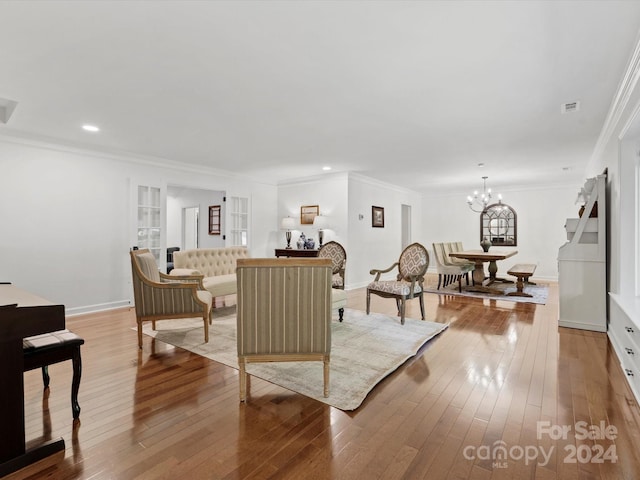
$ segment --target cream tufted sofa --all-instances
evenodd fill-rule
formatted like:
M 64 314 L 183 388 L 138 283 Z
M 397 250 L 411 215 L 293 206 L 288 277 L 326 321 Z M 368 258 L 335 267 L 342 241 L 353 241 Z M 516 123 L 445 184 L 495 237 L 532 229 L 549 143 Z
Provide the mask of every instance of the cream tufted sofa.
M 198 249 L 173 252 L 174 268 L 169 275 L 187 275 L 200 274 L 204 276 L 203 281 L 204 287 L 215 297 L 233 294 L 237 293 L 236 266 L 237 259 L 249 257 L 246 247 L 226 247 L 221 248 Z

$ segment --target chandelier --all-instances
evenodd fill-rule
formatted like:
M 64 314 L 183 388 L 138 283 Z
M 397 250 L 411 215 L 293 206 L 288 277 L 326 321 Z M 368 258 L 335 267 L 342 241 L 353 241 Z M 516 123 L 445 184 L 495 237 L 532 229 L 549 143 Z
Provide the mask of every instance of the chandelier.
M 492 197 L 491 189 L 486 189 L 486 184 L 487 176 L 483 176 L 483 190 L 481 194 L 477 190 L 473 192 L 473 196 L 467 196 L 467 203 L 470 209 L 475 212 L 480 213 L 485 211 Z M 502 196 L 500 193 L 498 196 L 498 203 L 501 204 Z

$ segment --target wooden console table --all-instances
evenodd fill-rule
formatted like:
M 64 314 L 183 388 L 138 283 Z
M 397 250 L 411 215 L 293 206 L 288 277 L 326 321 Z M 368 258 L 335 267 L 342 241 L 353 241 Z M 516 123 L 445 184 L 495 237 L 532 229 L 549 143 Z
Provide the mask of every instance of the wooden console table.
M 19 289 L 9 284 L 0 284 L 0 371 L 0 385 L 3 385 L 4 393 L 0 398 L 0 472 L 0 478 L 59 452 L 64 452 L 65 448 L 64 440 L 61 438 L 27 450 L 25 442 L 24 395 L 24 382 L 23 377 L 24 365 L 23 338 L 64 329 L 65 325 L 64 306 L 53 304 L 28 292 Z
M 314 249 L 288 249 L 285 248 L 281 249 L 275 249 L 275 257 L 318 257 L 318 250 Z

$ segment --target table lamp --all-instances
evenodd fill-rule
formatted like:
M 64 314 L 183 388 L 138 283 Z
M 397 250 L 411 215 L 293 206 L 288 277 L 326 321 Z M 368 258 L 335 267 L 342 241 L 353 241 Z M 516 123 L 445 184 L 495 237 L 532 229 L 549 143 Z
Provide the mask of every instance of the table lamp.
M 322 247 L 323 243 L 323 229 L 327 228 L 328 224 L 327 217 L 320 215 L 314 216 L 313 226 L 318 229 L 318 233 L 319 243 L 318 249 Z
M 281 229 L 286 230 L 286 236 L 287 244 L 286 249 L 291 249 L 290 243 L 291 239 L 291 231 L 295 226 L 295 222 L 293 218 L 291 217 L 284 217 L 281 222 Z

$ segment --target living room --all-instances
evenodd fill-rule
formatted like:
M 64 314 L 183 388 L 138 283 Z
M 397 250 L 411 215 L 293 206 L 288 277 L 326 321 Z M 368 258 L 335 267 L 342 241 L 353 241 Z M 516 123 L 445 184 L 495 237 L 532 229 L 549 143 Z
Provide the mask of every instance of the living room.
M 532 2 L 546 15 L 554 18 L 555 26 L 575 13 L 592 20 L 579 32 L 591 39 L 575 56 L 584 59 L 590 57 L 583 52 L 591 48 L 594 65 L 589 71 L 594 76 L 587 82 L 575 78 L 575 90 L 571 90 L 571 78 L 556 63 L 571 56 L 568 51 L 552 59 L 550 67 L 539 57 L 534 58 L 549 69 L 547 80 L 558 77 L 561 86 L 545 107 L 560 119 L 552 125 L 570 126 L 561 134 L 573 133 L 579 148 L 575 151 L 563 146 L 558 138 L 537 150 L 519 148 L 527 133 L 511 143 L 502 138 L 483 146 L 466 141 L 465 130 L 449 130 L 448 143 L 455 143 L 450 159 L 432 155 L 426 147 L 434 138 L 423 132 L 436 127 L 437 120 L 402 121 L 401 112 L 414 110 L 412 94 L 422 91 L 412 83 L 406 84 L 400 79 L 394 79 L 412 93 L 403 99 L 391 94 L 369 108 L 359 106 L 363 114 L 359 128 L 367 128 L 365 141 L 341 145 L 356 149 L 371 142 L 373 146 L 356 152 L 331 143 L 337 138 L 358 139 L 364 134 L 359 130 L 317 127 L 318 136 L 313 140 L 305 135 L 312 129 L 305 121 L 297 132 L 301 139 L 297 141 L 289 123 L 281 130 L 268 130 L 278 147 L 256 161 L 250 168 L 245 157 L 252 135 L 256 135 L 257 152 L 266 145 L 260 131 L 274 114 L 279 99 L 290 101 L 285 87 L 262 97 L 261 89 L 246 91 L 246 103 L 259 103 L 267 113 L 252 131 L 241 122 L 243 115 L 250 116 L 242 105 L 243 95 L 226 92 L 242 109 L 239 113 L 228 110 L 213 122 L 204 126 L 189 125 L 190 131 L 182 130 L 179 117 L 170 114 L 171 107 L 178 108 L 181 101 L 172 98 L 166 106 L 158 101 L 163 92 L 154 92 L 157 107 L 148 111 L 152 126 L 142 126 L 144 114 L 136 120 L 141 126 L 137 131 L 117 131 L 118 115 L 125 117 L 128 108 L 134 109 L 136 98 L 144 96 L 147 78 L 128 91 L 131 98 L 118 106 L 109 123 L 101 123 L 102 131 L 91 137 L 55 129 L 47 130 L 40 122 L 40 118 L 60 116 L 60 124 L 67 128 L 80 122 L 98 122 L 102 114 L 91 110 L 91 94 L 83 90 L 80 84 L 94 77 L 82 75 L 66 64 L 65 53 L 69 53 L 70 45 L 63 42 L 45 49 L 46 39 L 63 37 L 57 27 L 34 9 L 43 5 L 33 2 L 34 10 L 4 2 L 0 7 L 0 16 L 10 19 L 3 38 L 6 45 L 18 45 L 0 53 L 0 65 L 8 66 L 6 80 L 0 81 L 0 100 L 8 99 L 17 103 L 0 103 L 3 120 L 0 124 L 0 160 L 4 180 L 0 195 L 0 216 L 3 226 L 2 281 L 7 281 L 56 303 L 65 305 L 68 321 L 93 340 L 83 347 L 87 365 L 80 391 L 85 430 L 79 429 L 80 443 L 84 432 L 98 430 L 100 421 L 91 423 L 108 409 L 105 405 L 92 414 L 89 407 L 99 395 L 98 376 L 108 368 L 89 359 L 103 356 L 126 357 L 126 362 L 151 366 L 151 371 L 171 368 L 182 361 L 194 368 L 210 369 L 223 400 L 210 391 L 204 402 L 211 402 L 225 414 L 238 420 L 238 428 L 252 430 L 244 422 L 250 419 L 240 416 L 234 389 L 226 389 L 226 382 L 236 385 L 237 378 L 232 370 L 199 362 L 184 352 L 176 353 L 174 360 L 164 356 L 171 348 L 158 347 L 158 352 L 153 352 L 148 337 L 142 354 L 137 351 L 131 308 L 133 293 L 129 250 L 136 245 L 136 194 L 138 184 L 161 188 L 163 202 L 172 187 L 222 192 L 228 197 L 249 198 L 249 223 L 247 244 L 252 257 L 274 257 L 274 249 L 286 246 L 285 233 L 280 227 L 282 218 L 292 216 L 297 223 L 293 233 L 294 243 L 301 232 L 318 240 L 317 228 L 299 224 L 300 208 L 306 205 L 318 205 L 320 213 L 329 219 L 324 242 L 335 240 L 344 245 L 348 254 L 346 284 L 351 308 L 364 310 L 364 288 L 371 280 L 370 269 L 389 266 L 397 260 L 403 246 L 400 234 L 403 206 L 409 206 L 411 241 L 423 243 L 430 251 L 432 242 L 461 241 L 467 249 L 480 249 L 479 215 L 468 208 L 466 197 L 474 190 L 482 190 L 482 176 L 488 176 L 487 185 L 518 213 L 518 254 L 510 260 L 537 264 L 535 280 L 553 286 L 549 304 L 535 310 L 492 303 L 482 304 L 466 303 L 441 305 L 438 296 L 429 295 L 427 302 L 428 320 L 436 317 L 438 312 L 446 311 L 450 322 L 460 321 L 469 328 L 457 340 L 473 343 L 487 337 L 493 324 L 508 316 L 527 318 L 540 338 L 561 346 L 569 357 L 576 352 L 566 343 L 581 342 L 599 352 L 603 349 L 613 352 L 604 333 L 600 338 L 589 332 L 576 331 L 560 334 L 557 327 L 558 249 L 568 241 L 564 227 L 567 218 L 576 218 L 581 204 L 576 204 L 576 197 L 585 180 L 607 171 L 608 236 L 607 241 L 607 269 L 608 291 L 618 296 L 609 301 L 610 317 L 637 319 L 638 270 L 637 233 L 640 222 L 636 210 L 638 168 L 637 153 L 640 148 L 640 123 L 637 119 L 640 91 L 636 83 L 639 74 L 637 33 L 640 26 L 640 10 L 630 2 L 614 2 L 615 6 L 593 1 L 586 14 L 578 7 L 575 12 L 564 1 L 558 11 L 546 11 L 540 2 Z M 352 416 L 327 408 L 323 409 L 308 399 L 292 399 L 256 380 L 254 393 L 259 400 L 261 390 L 267 395 L 250 421 L 264 421 L 270 426 L 280 420 L 285 423 L 293 418 L 303 419 L 293 428 L 318 430 L 318 435 L 325 434 L 335 422 L 336 431 L 356 436 L 354 428 L 376 435 L 366 423 L 375 424 L 375 417 L 385 417 L 385 406 L 393 403 L 393 395 L 402 389 L 389 382 L 384 390 Z M 536 140 L 552 135 L 539 115 L 538 104 L 524 115 L 502 119 L 486 118 L 487 111 L 477 112 L 470 107 L 463 111 L 468 113 L 470 129 L 490 128 L 497 130 L 516 118 L 529 127 Z M 118 50 L 88 61 L 86 70 L 99 70 L 105 77 L 94 95 L 107 99 L 107 104 L 126 93 L 113 94 L 109 83 L 120 84 L 129 73 L 130 65 L 117 67 Z M 216 154 L 199 152 L 194 162 L 183 162 L 177 146 L 196 142 L 196 138 L 211 136 L 222 123 L 230 130 L 237 129 L 235 137 L 215 140 L 233 150 L 234 146 L 243 153 L 236 158 L 221 155 L 227 150 L 216 150 Z M 603 391 L 611 387 L 612 408 L 619 415 L 626 414 L 632 424 L 637 420 L 638 406 L 623 379 L 624 375 L 614 353 L 608 353 L 615 387 L 603 386 Z M 73 20 L 85 26 L 80 28 L 85 34 L 99 23 L 100 13 L 108 13 L 109 22 L 119 15 L 116 9 L 111 10 L 106 3 L 94 12 L 56 2 L 62 6 L 61 12 L 51 5 L 44 10 L 65 25 Z M 68 412 L 68 397 L 66 389 L 59 402 L 52 392 L 51 412 L 54 420 L 55 435 L 65 436 L 70 446 L 73 432 Z M 61 91 L 58 103 L 37 107 L 39 85 L 45 83 L 49 72 L 59 72 L 51 66 L 59 61 L 74 74 L 56 76 L 51 82 Z M 27 423 L 31 433 L 41 428 L 42 412 L 33 407 L 42 404 L 41 379 L 27 378 L 30 411 Z M 99 454 L 89 445 L 82 445 L 82 451 L 88 456 L 85 473 L 66 473 L 69 478 L 83 478 L 92 474 L 108 478 L 108 467 L 90 458 Z M 279 455 L 305 455 L 301 451 L 283 441 L 270 453 L 272 461 L 262 473 L 278 474 L 278 466 L 288 465 Z M 446 358 L 444 348 L 435 345 L 414 363 L 427 359 L 433 379 L 447 377 L 447 367 L 434 357 L 434 351 Z M 126 462 L 137 463 L 139 471 L 122 473 L 116 478 L 132 478 L 152 467 L 143 460 L 142 448 L 135 441 L 130 453 L 122 455 Z M 117 351 L 95 339 L 89 330 L 101 330 L 100 322 L 116 324 L 122 331 L 109 333 L 110 343 L 127 343 L 126 348 Z M 75 87 L 86 100 L 88 118 L 69 118 L 64 107 L 65 100 L 71 103 Z M 158 155 L 160 138 L 165 141 L 169 134 L 153 134 L 154 124 L 175 123 L 175 148 L 168 149 L 166 155 Z M 348 84 L 327 110 L 350 106 L 348 91 L 366 87 L 367 82 L 358 85 Z M 171 11 L 156 21 L 170 23 L 171 15 L 176 15 L 178 24 L 187 29 L 191 18 L 181 17 L 182 6 L 174 5 Z M 248 17 L 258 25 L 260 16 L 249 15 L 249 1 L 234 14 L 228 11 L 217 20 Z M 620 446 L 628 456 L 620 459 L 632 464 L 630 478 L 640 470 L 640 464 L 631 447 Z M 582 112 L 560 114 L 561 103 L 577 99 L 581 97 Z M 414 447 L 423 455 L 428 448 L 414 438 L 397 450 L 397 460 L 402 458 L 401 453 Z M 323 11 L 317 2 L 309 2 L 314 5 L 313 14 L 320 14 L 321 25 L 332 24 L 334 11 Z M 384 228 L 372 227 L 372 206 L 384 207 Z M 313 439 L 305 443 L 306 452 L 313 457 L 317 449 L 326 451 L 326 444 Z M 345 468 L 319 476 L 328 478 L 354 472 L 361 474 L 368 470 L 351 465 L 353 470 Z M 245 443 L 238 441 L 237 449 L 245 462 L 247 445 L 260 444 L 259 435 Z M 144 16 L 144 8 L 139 5 L 131 11 L 131 30 Z M 355 444 L 354 456 L 370 446 L 379 453 L 383 440 L 368 446 L 361 440 Z M 39 41 L 34 41 L 18 31 L 40 28 L 44 31 Z M 135 424 L 128 432 L 159 428 L 160 417 L 150 419 L 154 426 Z M 210 98 L 200 104 L 193 100 L 194 111 L 215 111 Z M 494 352 L 509 350 L 504 344 L 490 343 L 484 353 L 488 359 Z M 475 338 L 468 333 L 474 328 L 466 323 L 472 315 L 477 315 L 480 327 Z M 130 392 L 138 377 L 129 371 L 123 374 L 123 381 L 132 383 L 123 389 Z M 384 137 L 377 122 L 388 115 L 390 136 Z M 383 161 L 372 153 L 385 141 L 373 142 L 378 138 L 393 139 L 383 147 Z M 495 83 L 509 83 L 508 67 L 503 65 Z M 538 316 L 555 327 L 548 336 L 540 329 Z M 219 37 L 237 40 L 231 26 L 220 29 Z M 435 390 L 429 390 L 425 397 L 416 401 L 417 392 L 410 398 L 420 405 L 436 396 Z M 134 393 L 133 403 L 127 407 L 134 417 L 148 407 L 137 406 Z M 599 16 L 611 15 L 610 28 L 606 28 L 593 19 Z M 358 19 L 356 2 L 346 2 L 352 4 L 345 18 Z M 133 148 L 139 138 L 151 145 L 148 149 L 139 151 Z M 394 306 L 379 302 L 376 307 L 391 315 Z M 287 41 L 276 41 L 272 47 L 288 51 Z M 68 447 L 66 463 L 77 465 L 83 462 L 69 458 L 73 449 Z M 380 423 L 379 428 L 397 428 L 389 414 L 389 423 Z M 632 425 L 625 433 L 634 438 L 640 431 Z M 407 21 L 407 12 L 401 8 L 393 13 Z M 528 382 L 522 382 L 513 396 L 521 395 Z M 254 52 L 253 60 L 262 66 L 264 57 Z M 206 89 L 206 85 L 194 80 L 193 90 Z M 221 462 L 236 454 L 234 450 L 226 450 Z M 523 431 L 537 424 L 527 417 Z M 225 60 L 227 53 L 216 50 L 217 60 Z M 519 83 L 524 72 L 516 72 L 512 82 Z M 427 111 L 429 106 L 418 102 L 415 110 Z M 255 463 L 252 469 L 247 468 L 246 476 L 257 475 Z M 312 114 L 322 111 L 315 102 L 311 102 Z M 424 413 L 415 423 L 426 422 L 430 413 Z M 417 319 L 417 306 L 411 305 L 409 313 Z M 188 415 L 189 405 L 181 405 L 180 414 Z M 272 1 L 285 11 L 292 5 Z M 429 264 L 429 274 L 436 274 L 434 260 Z M 526 356 L 524 352 L 510 352 L 515 359 Z M 80 62 L 84 55 L 74 56 L 69 63 Z M 468 27 L 473 19 L 465 15 L 463 24 Z M 390 111 L 389 105 L 397 103 L 403 108 Z M 243 477 L 242 466 L 236 466 L 235 474 Z M 281 18 L 274 28 L 290 24 Z M 294 57 L 298 63 L 306 64 L 303 55 Z M 160 255 L 159 267 L 164 270 L 165 257 Z M 128 441 L 136 438 L 135 434 L 122 434 Z M 292 103 L 303 94 L 294 90 Z M 332 440 L 338 444 L 349 441 L 339 437 Z M 368 50 L 360 45 L 355 51 L 361 54 Z M 205 376 L 199 380 L 203 385 L 212 380 Z M 229 218 L 227 213 L 222 222 L 224 231 Z M 326 164 L 333 166 L 331 171 L 321 171 Z M 67 375 L 67 369 L 61 366 L 59 375 Z M 162 251 L 170 246 L 163 237 Z M 411 423 L 408 413 L 400 422 Z M 532 343 L 522 343 L 517 348 L 531 347 Z M 483 474 L 492 469 L 482 463 Z M 309 161 L 300 157 L 307 149 Z M 491 9 L 501 9 L 499 4 L 491 3 Z M 323 83 L 319 82 L 314 87 L 321 92 Z M 170 433 L 180 438 L 179 428 Z M 106 442 L 100 448 L 110 448 L 113 444 Z M 401 2 L 405 9 L 414 2 Z M 393 55 L 384 59 L 393 65 Z M 322 39 L 322 31 L 311 30 Z M 292 431 L 276 430 L 285 436 Z M 523 15 L 512 12 L 520 22 Z M 561 478 L 559 466 L 553 473 Z M 321 119 L 333 118 L 339 114 L 334 113 Z M 393 410 L 409 408 L 407 403 Z M 579 404 L 580 393 L 572 400 Z M 493 442 L 501 437 L 488 435 Z M 278 400 L 287 397 L 285 401 L 278 407 Z M 412 137 L 425 137 L 413 143 Z M 201 52 L 193 55 L 202 61 Z M 286 152 L 286 145 L 291 145 L 291 153 Z M 408 155 L 409 145 L 416 149 Z M 322 149 L 318 146 L 326 144 L 331 148 Z M 410 31 L 419 31 L 413 23 Z M 322 80 L 332 86 L 332 79 Z M 456 1 L 457 7 L 463 9 L 462 3 Z M 588 363 L 582 363 L 581 368 L 587 369 Z M 100 108 L 108 109 L 105 104 L 99 103 Z M 183 458 L 190 458 L 184 449 Z M 595 107 L 587 101 L 592 97 Z M 467 47 L 474 42 L 466 39 Z M 139 57 L 130 62 L 142 62 Z M 398 376 L 410 374 L 404 370 Z M 619 406 L 629 401 L 629 407 Z M 208 424 L 204 429 L 217 427 Z M 390 468 L 391 460 L 383 467 Z M 110 441 L 117 442 L 117 434 Z M 159 479 L 162 472 L 154 472 Z M 409 156 L 414 162 L 404 161 Z M 604 367 L 598 363 L 597 371 Z M 458 377 L 450 373 L 449 379 Z M 167 48 L 174 54 L 173 46 Z M 455 345 L 447 343 L 451 350 Z M 216 421 L 224 422 L 216 415 Z

